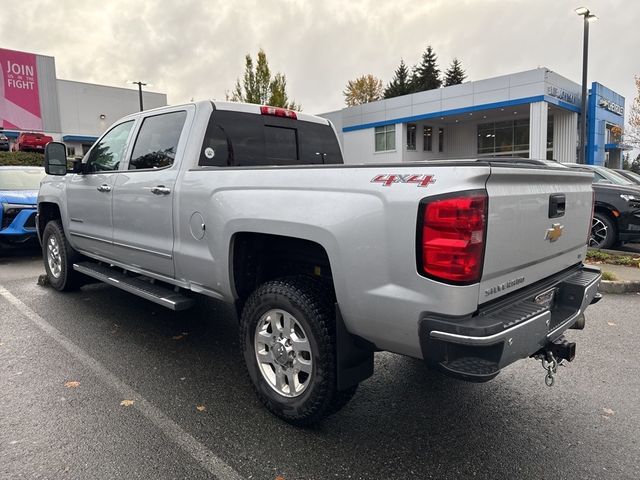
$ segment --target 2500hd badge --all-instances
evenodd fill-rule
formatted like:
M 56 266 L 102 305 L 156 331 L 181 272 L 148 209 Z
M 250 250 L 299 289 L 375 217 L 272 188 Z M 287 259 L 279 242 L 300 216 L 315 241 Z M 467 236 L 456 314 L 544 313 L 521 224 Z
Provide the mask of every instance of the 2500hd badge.
M 524 283 L 526 277 L 519 277 L 514 279 L 513 279 L 491 287 L 485 290 L 485 297 L 490 296 L 497 293 L 508 289 L 520 284 Z

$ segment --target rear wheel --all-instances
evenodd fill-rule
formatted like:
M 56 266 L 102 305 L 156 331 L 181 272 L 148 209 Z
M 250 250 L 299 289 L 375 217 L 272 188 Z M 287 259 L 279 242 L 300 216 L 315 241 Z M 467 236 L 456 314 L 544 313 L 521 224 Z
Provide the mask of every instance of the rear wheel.
M 262 402 L 271 412 L 288 422 L 297 425 L 310 425 L 337 411 L 347 403 L 356 391 L 355 387 L 343 392 L 337 390 L 336 370 L 335 318 L 332 292 L 319 281 L 309 277 L 300 276 L 284 278 L 268 282 L 259 287 L 249 298 L 243 310 L 241 321 L 240 343 L 243 349 L 243 358 L 255 391 Z
M 66 291 L 79 288 L 82 284 L 85 277 L 81 274 L 73 270 L 73 263 L 77 262 L 82 256 L 70 246 L 65 236 L 61 222 L 58 220 L 54 220 L 47 223 L 42 235 L 42 242 L 43 256 L 45 268 L 50 285 L 54 288 L 60 291 Z
M 589 241 L 589 246 L 595 248 L 599 248 L 610 249 L 616 242 L 617 238 L 617 234 L 615 226 L 613 222 L 609 216 L 600 212 L 595 212 L 592 221 L 591 235 Z

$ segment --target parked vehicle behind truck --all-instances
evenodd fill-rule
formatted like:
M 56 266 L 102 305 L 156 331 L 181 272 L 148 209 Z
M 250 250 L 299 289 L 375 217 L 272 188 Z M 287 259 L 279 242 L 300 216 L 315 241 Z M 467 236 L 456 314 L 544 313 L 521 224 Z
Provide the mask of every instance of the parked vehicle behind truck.
M 19 151 L 27 151 L 38 152 L 42 153 L 46 145 L 54 139 L 52 137 L 38 132 L 22 132 L 18 137 L 16 144 Z
M 67 172 L 64 145 L 52 142 L 44 155 L 48 176 L 38 197 L 38 226 L 50 285 L 63 292 L 80 286 L 89 276 L 175 310 L 191 307 L 197 294 L 236 304 L 240 323 L 240 352 L 258 397 L 271 412 L 296 425 L 311 424 L 340 409 L 354 394 L 358 384 L 373 373 L 373 352 L 384 350 L 421 359 L 449 375 L 472 381 L 488 381 L 510 363 L 533 355 L 545 360 L 552 380 L 558 360 L 572 360 L 576 347 L 562 336 L 568 328 L 584 326 L 583 311 L 598 298 L 599 270 L 583 265 L 592 211 L 591 174 L 532 161 L 468 160 L 404 164 L 344 165 L 335 132 L 328 120 L 279 108 L 223 102 L 203 102 L 136 113 L 117 122 L 95 143 L 84 159 Z

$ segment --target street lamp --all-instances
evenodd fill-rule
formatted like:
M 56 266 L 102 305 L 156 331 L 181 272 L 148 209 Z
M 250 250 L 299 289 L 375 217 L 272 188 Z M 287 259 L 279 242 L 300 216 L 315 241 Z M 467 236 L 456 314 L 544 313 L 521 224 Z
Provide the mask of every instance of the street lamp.
M 148 83 L 140 81 L 127 81 L 127 83 L 138 85 L 140 111 L 144 110 L 143 106 L 143 102 L 142 87 L 145 86 L 153 86 L 149 83 Z
M 586 134 L 587 106 L 587 76 L 588 54 L 589 26 L 590 22 L 597 20 L 597 16 L 591 13 L 587 7 L 579 7 L 574 10 L 579 16 L 583 16 L 584 29 L 583 46 L 582 90 L 580 128 L 579 150 L 578 163 L 585 164 Z

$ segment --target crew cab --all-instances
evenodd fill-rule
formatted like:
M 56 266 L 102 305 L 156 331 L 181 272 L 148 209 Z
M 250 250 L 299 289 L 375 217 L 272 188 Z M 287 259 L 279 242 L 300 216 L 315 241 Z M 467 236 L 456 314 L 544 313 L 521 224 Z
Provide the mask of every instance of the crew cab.
M 552 381 L 558 361 L 572 359 L 576 348 L 563 335 L 567 329 L 584 326 L 584 310 L 598 299 L 599 270 L 583 265 L 592 212 L 591 173 L 547 166 L 543 162 L 481 159 L 400 164 L 345 165 L 333 126 L 325 119 L 279 108 L 226 102 L 200 102 L 136 113 L 116 122 L 68 172 L 64 145 L 50 142 L 44 155 L 48 175 L 39 192 L 37 221 L 49 283 L 60 292 L 80 287 L 88 278 L 97 279 L 177 311 L 191 306 L 199 294 L 236 305 L 240 324 L 240 352 L 258 397 L 271 412 L 298 426 L 313 423 L 338 410 L 354 395 L 358 384 L 373 373 L 373 352 L 384 350 L 421 359 L 449 375 L 476 382 L 491 380 L 508 364 L 533 355 L 544 360 Z

